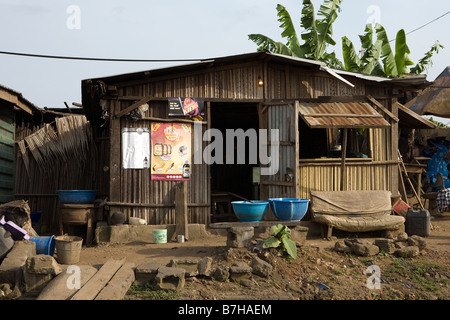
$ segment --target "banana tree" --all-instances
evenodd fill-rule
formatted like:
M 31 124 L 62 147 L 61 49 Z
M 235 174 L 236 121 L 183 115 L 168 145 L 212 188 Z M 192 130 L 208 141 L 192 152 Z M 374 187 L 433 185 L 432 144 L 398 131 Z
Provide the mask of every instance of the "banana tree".
M 329 45 L 333 46 L 337 43 L 332 39 L 333 30 L 332 26 L 338 16 L 342 0 L 325 0 L 323 4 L 319 7 L 318 16 L 322 19 L 316 19 L 314 7 L 311 0 L 303 0 L 303 6 L 300 26 L 306 31 L 301 36 L 301 40 L 303 40 L 303 44 L 301 44 L 293 23 L 289 13 L 285 7 L 279 4 L 277 8 L 278 21 L 281 22 L 280 28 L 283 30 L 281 36 L 287 40 L 287 43 L 278 42 L 266 36 L 259 34 L 250 34 L 248 38 L 259 46 L 257 50 L 267 50 L 274 53 L 282 54 L 325 62 L 332 67 L 343 67 L 342 63 L 336 56 L 334 52 L 330 53 L 326 51 Z
M 360 37 L 363 54 L 362 58 L 359 57 L 355 50 L 353 43 L 346 37 L 342 37 L 342 45 L 344 61 L 344 67 L 346 70 L 389 77 L 396 77 L 400 75 L 413 73 L 420 74 L 431 62 L 431 58 L 434 52 L 438 53 L 442 46 L 437 43 L 432 48 L 417 65 L 409 70 L 407 66 L 414 66 L 414 62 L 409 57 L 410 51 L 406 41 L 406 34 L 403 29 L 399 30 L 396 35 L 395 52 L 392 49 L 385 28 L 379 24 L 375 24 L 375 32 L 378 39 L 374 42 L 374 34 L 372 24 L 366 25 L 365 34 Z

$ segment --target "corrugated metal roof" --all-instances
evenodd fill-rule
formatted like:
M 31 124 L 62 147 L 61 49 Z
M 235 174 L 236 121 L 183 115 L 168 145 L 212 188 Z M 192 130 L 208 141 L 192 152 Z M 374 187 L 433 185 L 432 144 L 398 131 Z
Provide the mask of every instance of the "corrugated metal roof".
M 390 124 L 374 109 L 368 103 L 356 102 L 349 102 L 341 103 L 336 102 L 332 103 L 300 103 L 299 108 L 299 113 L 308 125 L 312 128 L 381 128 L 390 127 Z

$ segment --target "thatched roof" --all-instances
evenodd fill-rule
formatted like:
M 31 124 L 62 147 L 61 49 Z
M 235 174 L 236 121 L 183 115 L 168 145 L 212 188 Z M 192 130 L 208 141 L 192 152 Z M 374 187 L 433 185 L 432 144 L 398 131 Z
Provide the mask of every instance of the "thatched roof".
M 450 118 L 450 67 L 446 67 L 443 72 L 439 75 L 431 86 L 423 91 L 419 96 L 409 102 L 406 106 L 411 110 L 421 115 L 432 115 L 446 118 Z

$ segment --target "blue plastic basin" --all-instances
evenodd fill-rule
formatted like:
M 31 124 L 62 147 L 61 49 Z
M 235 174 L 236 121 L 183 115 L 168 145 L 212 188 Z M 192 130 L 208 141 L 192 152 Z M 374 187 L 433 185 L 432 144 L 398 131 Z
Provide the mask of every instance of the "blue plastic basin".
M 235 201 L 231 202 L 234 211 L 236 215 L 241 222 L 258 222 L 262 220 L 269 207 L 269 201 Z
M 97 190 L 57 190 L 58 195 L 59 199 L 62 203 L 69 204 L 84 204 L 93 203 L 96 197 Z
M 309 199 L 289 198 L 269 198 L 270 207 L 275 216 L 281 221 L 300 221 L 305 215 L 308 209 Z

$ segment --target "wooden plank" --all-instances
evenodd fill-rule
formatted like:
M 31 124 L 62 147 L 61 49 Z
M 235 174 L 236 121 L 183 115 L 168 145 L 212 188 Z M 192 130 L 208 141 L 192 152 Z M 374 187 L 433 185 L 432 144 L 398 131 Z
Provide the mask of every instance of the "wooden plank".
M 123 110 L 119 111 L 120 112 L 115 113 L 115 117 L 118 118 L 132 111 L 142 105 L 150 101 L 154 97 L 147 97 L 143 98 L 137 102 L 128 107 Z
M 367 99 L 377 107 L 383 111 L 385 113 L 392 119 L 396 122 L 399 122 L 399 118 L 396 116 L 391 112 L 375 99 L 370 95 L 367 95 Z
M 41 291 L 36 300 L 69 300 L 79 289 L 76 288 L 74 283 L 71 281 L 75 275 L 73 271 L 71 272 L 62 272 L 56 277 Z M 87 265 L 80 265 L 79 268 L 80 284 L 79 282 L 80 288 L 84 286 L 95 274 L 98 271 L 95 267 Z M 72 286 L 68 286 L 68 283 L 74 285 Z
M 122 300 L 135 279 L 135 264 L 131 262 L 129 263 L 125 263 L 117 272 L 104 288 L 100 292 L 94 300 Z
M 73 300 L 93 300 L 111 279 L 122 265 L 124 264 L 126 259 L 124 258 L 120 260 L 115 260 L 111 258 L 107 261 L 93 277 L 70 299 Z
M 187 181 L 182 181 L 175 186 L 175 213 L 176 231 L 176 235 L 183 235 L 187 241 L 189 237 L 188 232 L 188 228 L 187 205 Z

